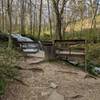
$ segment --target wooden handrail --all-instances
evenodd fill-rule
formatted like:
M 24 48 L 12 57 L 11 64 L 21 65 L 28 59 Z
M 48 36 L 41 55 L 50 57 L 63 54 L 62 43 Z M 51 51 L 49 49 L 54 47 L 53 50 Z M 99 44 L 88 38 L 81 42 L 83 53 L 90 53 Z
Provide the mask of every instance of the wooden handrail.
M 59 43 L 64 43 L 66 45 L 70 45 L 81 44 L 85 44 L 85 40 L 56 40 L 55 39 L 54 44 Z
M 17 41 L 18 44 L 29 44 L 30 43 L 31 44 L 36 43 L 38 42 L 32 41 Z

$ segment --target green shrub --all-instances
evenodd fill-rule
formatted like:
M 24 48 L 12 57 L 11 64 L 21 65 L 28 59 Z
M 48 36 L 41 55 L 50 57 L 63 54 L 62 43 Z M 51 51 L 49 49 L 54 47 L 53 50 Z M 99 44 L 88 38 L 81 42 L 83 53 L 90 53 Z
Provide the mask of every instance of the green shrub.
M 88 59 L 88 60 L 90 63 L 99 64 L 100 66 L 100 43 L 96 44 L 94 44 L 93 46 L 93 44 L 89 46 L 89 50 L 87 55 Z
M 16 70 L 16 66 L 15 68 L 16 64 L 18 64 L 18 59 L 20 58 L 21 54 L 20 54 L 14 50 L 8 49 L 6 49 L 0 48 L 0 95 L 4 94 L 5 87 L 7 82 L 12 79 L 13 79 L 18 76 L 19 72 L 17 68 Z
M 41 40 L 47 40 L 47 41 L 51 40 L 50 34 L 48 34 L 44 33 L 41 37 Z

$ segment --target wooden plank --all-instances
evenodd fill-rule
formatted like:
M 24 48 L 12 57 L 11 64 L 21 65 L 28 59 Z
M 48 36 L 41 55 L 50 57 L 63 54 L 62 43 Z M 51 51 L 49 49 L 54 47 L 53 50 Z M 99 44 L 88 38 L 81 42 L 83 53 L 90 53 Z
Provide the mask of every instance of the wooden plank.
M 53 45 L 52 41 L 43 41 L 41 42 L 43 46 L 52 46 Z
M 81 43 L 85 43 L 85 40 L 80 40 L 77 39 L 73 40 L 56 40 L 54 41 L 55 43 L 60 42 L 60 43 L 69 42 L 74 42 Z
M 77 45 L 78 44 L 85 44 L 85 40 L 55 40 L 55 44 L 56 52 L 58 49 L 58 52 L 55 53 L 59 56 L 61 55 L 64 56 L 85 56 L 85 48 L 82 47 L 76 48 Z M 72 45 L 76 45 L 75 47 L 71 46 Z
M 55 54 L 60 57 L 60 56 L 65 57 L 65 56 L 68 57 L 83 57 L 84 59 L 85 55 L 86 54 L 80 54 L 82 55 L 78 54 Z
M 56 47 L 56 50 L 64 50 L 65 51 L 70 49 L 72 51 L 76 50 L 77 51 L 85 51 L 85 48 L 76 48 L 72 47 L 68 48 L 67 47 L 63 47 L 59 48 L 61 47 Z
M 56 46 L 58 42 L 58 44 L 70 45 L 83 44 L 85 44 L 85 40 L 55 40 L 54 43 Z
M 68 55 L 66 54 L 77 55 L 84 55 L 86 53 L 80 52 L 76 52 L 64 51 L 59 51 L 61 52 L 56 52 L 56 54 L 63 54 Z
M 18 44 L 29 44 L 38 43 L 36 41 L 17 41 Z
M 84 60 L 85 54 L 86 53 L 80 52 L 76 52 L 64 51 L 63 52 L 59 51 L 61 52 L 56 52 L 56 56 L 59 57 L 64 57 L 62 58 L 69 57 L 82 57 Z

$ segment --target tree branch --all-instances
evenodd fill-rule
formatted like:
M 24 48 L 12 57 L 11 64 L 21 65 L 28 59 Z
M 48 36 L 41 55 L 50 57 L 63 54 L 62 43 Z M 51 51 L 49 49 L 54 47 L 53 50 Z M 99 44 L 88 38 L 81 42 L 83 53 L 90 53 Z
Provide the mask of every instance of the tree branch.
M 62 7 L 60 13 L 62 15 L 64 11 L 64 8 L 66 4 L 68 1 L 69 0 L 63 0 Z

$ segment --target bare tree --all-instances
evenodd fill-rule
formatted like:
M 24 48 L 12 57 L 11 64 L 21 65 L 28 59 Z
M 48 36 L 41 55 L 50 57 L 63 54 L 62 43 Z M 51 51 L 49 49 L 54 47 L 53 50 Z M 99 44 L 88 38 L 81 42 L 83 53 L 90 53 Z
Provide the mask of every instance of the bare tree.
M 39 22 L 39 30 L 38 35 L 38 39 L 40 39 L 41 27 L 42 16 L 42 12 L 43 0 L 41 0 L 40 5 L 40 9 Z
M 52 39 L 52 23 L 51 19 L 50 6 L 50 2 L 51 1 L 47 0 L 48 8 L 48 13 L 49 19 L 50 29 L 50 33 Z
M 4 31 L 4 22 L 5 24 L 4 19 L 4 2 L 5 1 L 1 0 L 2 8 L 2 31 Z
M 12 6 L 13 0 L 7 0 L 7 9 L 9 22 L 9 30 L 8 28 L 9 37 L 8 48 L 11 48 L 12 45 L 11 40 L 12 27 Z
M 25 34 L 25 0 L 20 0 L 21 8 L 21 17 L 20 15 L 21 19 L 20 17 L 21 25 L 21 33 Z
M 8 32 L 11 33 L 12 31 L 12 4 L 13 0 L 8 0 L 7 3 L 8 16 L 9 20 L 9 27 Z
M 93 26 L 94 29 L 96 29 L 96 18 L 98 7 L 99 5 L 98 0 L 93 0 L 93 2 L 90 0 L 91 5 L 92 9 L 92 17 L 91 30 Z
M 33 24 L 32 19 L 33 18 L 32 11 L 32 0 L 30 0 L 30 11 L 29 9 L 30 15 L 30 31 L 31 35 L 33 32 L 32 29 L 33 31 L 32 26 L 33 28 L 32 22 Z
M 33 33 L 37 32 L 36 31 L 37 25 L 37 0 L 35 0 L 34 11 L 34 16 L 33 20 L 34 18 L 33 29 Z
M 52 0 L 53 5 L 56 17 L 56 29 L 55 33 L 58 34 L 58 39 L 60 39 L 61 41 L 62 37 L 62 31 L 61 33 L 62 26 L 62 22 L 64 9 L 65 6 L 68 1 L 69 0 Z M 61 1 L 62 1 L 62 2 L 61 3 Z M 59 6 L 60 6 L 60 7 L 59 8 Z

